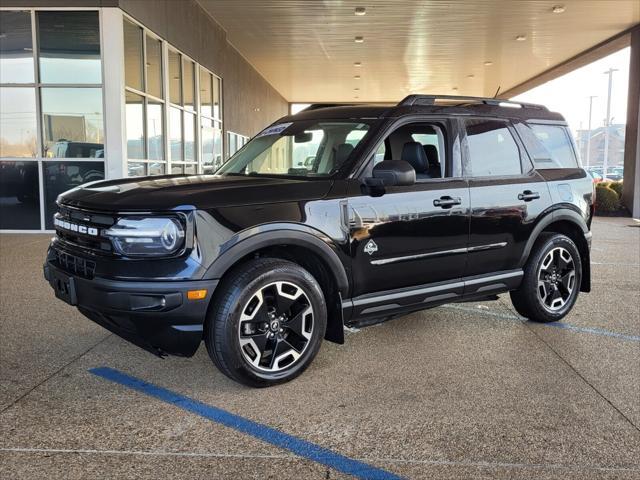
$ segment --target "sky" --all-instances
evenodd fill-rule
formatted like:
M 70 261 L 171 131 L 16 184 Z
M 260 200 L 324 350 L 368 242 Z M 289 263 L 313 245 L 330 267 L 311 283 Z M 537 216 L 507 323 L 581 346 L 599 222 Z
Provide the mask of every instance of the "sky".
M 603 126 L 606 116 L 607 93 L 608 87 L 608 76 L 603 73 L 610 68 L 618 69 L 613 75 L 611 106 L 612 123 L 626 124 L 626 114 L 630 48 L 628 47 L 515 97 L 513 99 L 527 102 L 543 104 L 549 108 L 562 114 L 567 120 L 574 133 L 579 129 L 587 129 L 589 116 L 589 96 L 597 96 L 593 99 L 592 120 L 592 129 Z

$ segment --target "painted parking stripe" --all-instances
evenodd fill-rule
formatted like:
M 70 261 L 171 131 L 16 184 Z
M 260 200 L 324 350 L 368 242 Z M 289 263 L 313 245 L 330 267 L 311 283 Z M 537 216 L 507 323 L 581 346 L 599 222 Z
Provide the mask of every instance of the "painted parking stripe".
M 339 454 L 320 446 L 259 423 L 210 405 L 198 401 L 108 367 L 100 367 L 88 370 L 93 374 L 145 394 L 212 421 L 257 438 L 265 442 L 326 466 L 339 472 L 363 479 L 382 480 L 397 480 L 402 478 L 392 473 Z
M 640 342 L 640 336 L 631 335 L 615 332 L 593 327 L 582 327 L 568 323 L 558 322 L 553 322 L 549 323 L 539 324 L 541 325 L 569 330 L 581 333 L 586 333 L 615 338 L 628 341 Z M 526 318 L 506 313 L 503 313 L 458 305 L 449 304 L 444 306 L 447 308 L 461 310 L 472 313 L 481 314 L 509 320 L 524 322 L 528 321 Z

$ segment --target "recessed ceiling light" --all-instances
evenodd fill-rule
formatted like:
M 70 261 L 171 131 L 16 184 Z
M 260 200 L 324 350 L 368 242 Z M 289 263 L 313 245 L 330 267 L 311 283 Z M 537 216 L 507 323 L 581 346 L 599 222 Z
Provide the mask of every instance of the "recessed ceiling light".
M 474 75 L 473 74 L 469 74 L 468 76 L 467 74 L 467 78 L 474 78 Z
M 354 75 L 354 79 L 358 79 L 357 80 L 361 79 L 361 76 L 359 75 Z
M 485 61 L 484 64 L 485 66 L 489 66 L 493 65 L 493 62 L 491 61 Z
M 518 41 L 525 41 L 527 39 L 526 35 L 519 35 L 517 36 L 516 36 L 515 40 Z
M 359 99 L 359 96 L 354 96 L 354 99 Z
M 457 91 L 458 89 L 458 87 L 452 87 L 453 92 L 454 91 Z
M 364 41 L 364 37 L 360 36 L 356 36 L 354 39 L 355 42 L 358 43 L 363 43 Z
M 353 91 L 357 91 L 361 90 L 357 87 L 353 89 L 355 90 Z
M 362 63 L 360 62 L 354 62 L 354 67 L 361 67 L 362 65 Z
M 354 11 L 354 14 L 357 16 L 362 16 L 366 15 L 366 8 L 364 7 L 356 7 Z
M 552 7 L 552 12 L 557 14 L 564 13 L 565 11 L 565 6 L 563 5 L 556 5 Z

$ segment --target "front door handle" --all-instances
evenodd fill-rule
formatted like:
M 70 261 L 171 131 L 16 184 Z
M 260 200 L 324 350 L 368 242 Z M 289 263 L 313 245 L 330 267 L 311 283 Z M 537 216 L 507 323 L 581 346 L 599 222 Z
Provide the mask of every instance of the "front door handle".
M 450 208 L 455 205 L 459 205 L 462 203 L 461 198 L 457 197 L 444 196 L 433 201 L 433 205 L 445 209 Z
M 537 192 L 533 192 L 529 190 L 525 190 L 525 191 L 519 194 L 518 197 L 519 200 L 523 200 L 526 202 L 541 198 L 540 197 L 540 194 Z

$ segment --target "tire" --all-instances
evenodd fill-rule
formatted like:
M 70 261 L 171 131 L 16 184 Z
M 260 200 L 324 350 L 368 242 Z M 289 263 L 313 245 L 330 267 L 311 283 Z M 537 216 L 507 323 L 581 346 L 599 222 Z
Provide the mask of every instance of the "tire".
M 327 309 L 323 293 L 316 279 L 307 271 L 293 262 L 272 258 L 258 258 L 242 264 L 224 277 L 214 297 L 205 323 L 204 340 L 210 357 L 218 368 L 228 377 L 242 384 L 253 387 L 266 387 L 290 381 L 302 373 L 317 354 L 326 329 Z
M 512 291 L 510 295 L 513 304 L 518 313 L 532 321 L 545 323 L 559 321 L 571 310 L 577 299 L 579 293 L 582 277 L 582 264 L 579 251 L 574 242 L 567 236 L 556 233 L 542 233 L 536 243 L 525 266 L 523 280 L 518 290 Z

